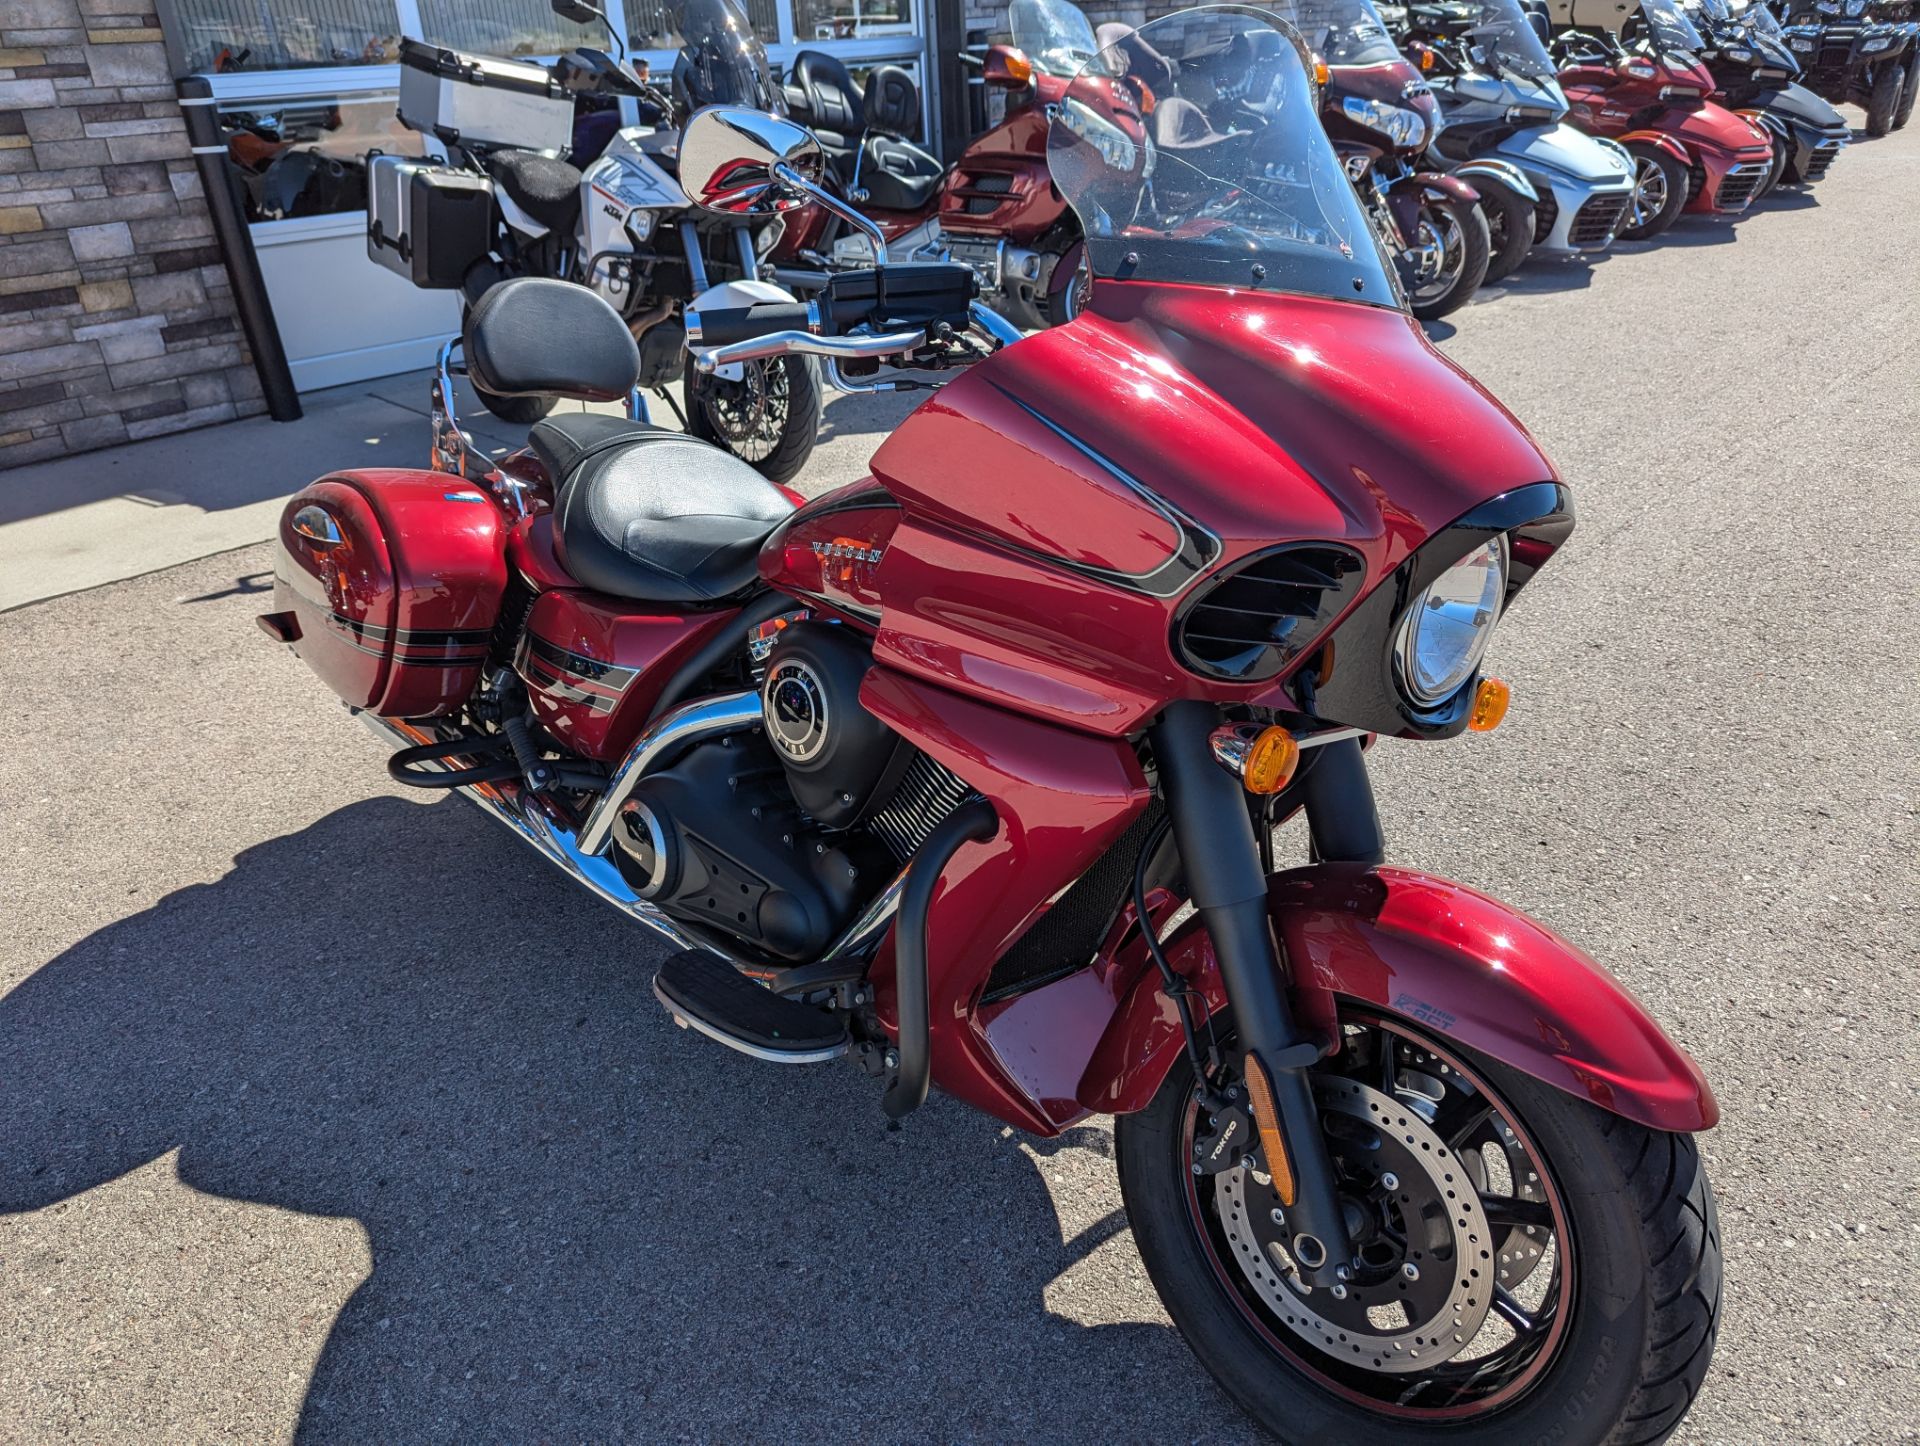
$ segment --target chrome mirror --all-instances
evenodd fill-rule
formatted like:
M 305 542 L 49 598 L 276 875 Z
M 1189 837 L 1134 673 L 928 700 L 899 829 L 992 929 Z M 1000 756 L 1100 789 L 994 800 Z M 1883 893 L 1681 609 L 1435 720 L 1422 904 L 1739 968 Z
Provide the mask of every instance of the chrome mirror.
M 805 187 L 819 185 L 826 164 L 818 141 L 805 127 L 770 113 L 740 107 L 714 106 L 698 110 L 686 123 L 679 146 L 678 162 L 681 185 L 689 200 L 702 209 L 735 216 L 766 216 L 809 203 Z

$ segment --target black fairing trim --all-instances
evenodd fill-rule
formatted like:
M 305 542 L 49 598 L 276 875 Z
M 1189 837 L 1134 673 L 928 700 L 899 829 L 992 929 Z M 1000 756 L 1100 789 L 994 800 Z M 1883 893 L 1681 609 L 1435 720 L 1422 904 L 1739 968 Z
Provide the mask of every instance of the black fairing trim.
M 1406 697 L 1395 680 L 1392 654 L 1396 630 L 1411 602 L 1446 570 L 1484 542 L 1503 533 L 1510 537 L 1510 561 L 1503 613 L 1526 583 L 1564 543 L 1575 526 L 1571 490 L 1554 481 L 1519 487 L 1480 504 L 1438 531 L 1374 587 L 1327 637 L 1324 646 L 1297 671 L 1290 688 L 1303 710 L 1327 723 L 1408 739 L 1442 739 L 1465 730 L 1474 691 L 1474 680 L 1437 708 L 1421 709 Z M 1308 674 L 1318 680 L 1310 687 L 1301 680 Z

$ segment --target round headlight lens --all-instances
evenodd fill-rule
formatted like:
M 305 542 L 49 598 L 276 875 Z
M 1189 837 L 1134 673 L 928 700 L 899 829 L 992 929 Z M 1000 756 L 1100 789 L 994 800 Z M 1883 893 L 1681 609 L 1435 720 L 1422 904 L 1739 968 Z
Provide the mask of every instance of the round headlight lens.
M 1474 675 L 1489 640 L 1505 596 L 1508 565 L 1507 541 L 1503 534 L 1481 545 L 1441 575 L 1416 600 L 1401 624 L 1396 645 L 1400 683 L 1413 703 L 1426 707 L 1437 705 L 1456 693 Z

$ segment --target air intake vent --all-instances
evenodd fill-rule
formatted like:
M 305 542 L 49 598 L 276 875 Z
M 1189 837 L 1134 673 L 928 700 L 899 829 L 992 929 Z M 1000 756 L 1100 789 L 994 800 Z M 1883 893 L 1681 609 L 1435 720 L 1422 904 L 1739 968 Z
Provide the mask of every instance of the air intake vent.
M 868 826 L 902 862 L 917 852 L 938 825 L 960 805 L 977 795 L 967 784 L 925 754 L 916 752 L 885 807 L 870 815 Z
M 1311 544 L 1286 547 L 1252 557 L 1199 591 L 1175 619 L 1175 649 L 1187 667 L 1208 676 L 1249 683 L 1275 676 L 1318 638 L 1364 579 L 1364 561 L 1356 551 L 1340 546 Z

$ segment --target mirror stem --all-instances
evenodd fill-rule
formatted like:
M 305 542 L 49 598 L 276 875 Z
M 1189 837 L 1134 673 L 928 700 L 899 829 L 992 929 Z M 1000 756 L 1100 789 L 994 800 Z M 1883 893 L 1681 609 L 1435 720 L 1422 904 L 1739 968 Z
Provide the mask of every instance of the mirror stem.
M 829 211 L 857 228 L 868 237 L 874 248 L 876 266 L 886 265 L 887 249 L 884 235 L 876 223 L 851 206 L 810 181 L 785 162 L 776 162 L 772 168 L 772 177 L 783 185 L 804 194 Z

